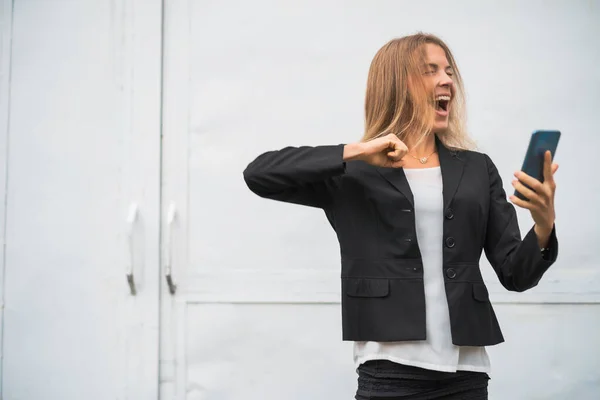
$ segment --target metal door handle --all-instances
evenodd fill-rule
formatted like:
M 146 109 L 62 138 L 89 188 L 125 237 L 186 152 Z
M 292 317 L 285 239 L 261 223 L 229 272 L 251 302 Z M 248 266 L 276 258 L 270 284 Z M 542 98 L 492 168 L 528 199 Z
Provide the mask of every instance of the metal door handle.
M 177 287 L 173 280 L 172 273 L 172 235 L 173 225 L 176 218 L 176 209 L 174 204 L 171 204 L 168 211 L 167 218 L 166 246 L 166 248 L 165 278 L 167 282 L 169 289 L 170 294 L 173 295 L 175 294 Z
M 136 203 L 132 203 L 130 207 L 127 219 L 127 251 L 126 276 L 130 291 L 131 295 L 135 296 L 137 293 L 134 276 L 134 250 L 133 235 L 135 223 L 137 219 L 138 207 Z

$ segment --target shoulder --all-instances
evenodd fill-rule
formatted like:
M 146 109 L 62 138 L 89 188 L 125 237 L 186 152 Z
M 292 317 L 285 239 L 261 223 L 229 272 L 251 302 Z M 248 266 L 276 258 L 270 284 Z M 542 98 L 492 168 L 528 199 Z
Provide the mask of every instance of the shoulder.
M 499 190 L 503 188 L 503 181 L 497 167 L 488 154 L 476 151 L 468 151 L 464 150 L 458 152 L 458 157 L 462 157 L 466 162 L 466 168 L 470 169 L 472 173 L 477 175 L 480 179 L 484 179 L 492 190 Z
M 488 154 L 482 152 L 470 150 L 460 150 L 456 152 L 456 156 L 464 161 L 465 165 L 465 169 L 470 171 L 470 175 L 474 175 L 486 180 L 490 186 L 502 185 L 502 180 L 499 171 L 497 167 Z
M 460 149 L 458 150 L 451 150 L 449 151 L 458 157 L 458 158 L 466 161 L 481 162 L 486 162 L 485 160 L 490 157 L 485 153 L 473 150 L 466 150 Z
M 455 150 L 454 152 L 458 158 L 464 161 L 471 167 L 486 167 L 490 171 L 496 169 L 495 164 L 487 153 L 471 150 Z

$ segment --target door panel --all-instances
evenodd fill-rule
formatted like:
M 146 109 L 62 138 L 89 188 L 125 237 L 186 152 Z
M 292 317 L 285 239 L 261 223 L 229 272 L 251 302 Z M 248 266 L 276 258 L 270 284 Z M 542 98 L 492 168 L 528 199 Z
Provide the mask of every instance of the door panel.
M 14 1 L 10 79 L 9 103 L 8 150 L 5 275 L 2 295 L 4 299 L 2 399 L 146 399 L 158 397 L 158 289 L 160 126 L 161 1 L 85 1 L 83 2 L 65 1 Z M 125 276 L 131 261 L 137 294 L 132 296 Z M 138 213 L 129 226 L 127 220 L 131 204 L 138 204 Z M 128 247 L 130 231 L 132 247 Z
M 259 199 L 248 190 L 241 175 L 246 165 L 261 152 L 287 145 L 337 143 L 360 135 L 363 82 L 348 77 L 362 74 L 369 65 L 351 62 L 340 74 L 340 61 L 353 59 L 352 53 L 343 42 L 344 30 L 323 39 L 320 30 L 305 30 L 306 17 L 323 29 L 338 6 L 319 2 L 320 16 L 309 14 L 318 2 L 303 3 L 292 12 L 279 2 L 206 2 L 170 1 L 165 9 L 163 152 L 163 265 L 171 268 L 178 291 L 170 296 L 163 276 L 161 331 L 161 397 L 182 399 L 299 398 L 322 398 L 329 393 L 352 395 L 353 373 L 350 344 L 341 342 L 339 303 L 339 252 L 336 239 L 322 211 Z M 176 216 L 169 225 L 168 208 L 176 209 Z M 312 381 L 305 387 L 301 383 L 305 378 Z M 339 97 L 356 101 L 339 102 Z
M 234 304 L 205 304 L 192 302 L 188 304 L 185 320 L 186 341 L 183 345 L 186 357 L 187 399 L 241 399 L 245 398 L 262 399 L 299 399 L 314 398 L 314 393 L 319 393 L 321 398 L 353 398 L 354 375 L 347 373 L 348 365 L 347 361 L 352 349 L 350 344 L 339 341 L 338 328 L 341 323 L 338 305 L 293 304 L 256 304 L 252 303 Z M 307 330 L 307 323 L 314 327 Z

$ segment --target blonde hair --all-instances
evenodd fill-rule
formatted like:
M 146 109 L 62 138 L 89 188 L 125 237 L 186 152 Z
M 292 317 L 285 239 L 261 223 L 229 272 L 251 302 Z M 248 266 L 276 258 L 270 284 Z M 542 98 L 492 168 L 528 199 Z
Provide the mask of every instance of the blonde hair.
M 457 65 L 448 46 L 438 37 L 430 34 L 419 33 L 391 40 L 378 51 L 373 59 L 369 70 L 365 100 L 365 131 L 362 140 L 367 141 L 393 132 L 405 143 L 409 137 L 412 145 L 420 142 L 432 132 L 435 113 L 434 102 L 434 93 L 427 92 L 422 75 L 422 69 L 425 63 L 426 54 L 425 45 L 429 43 L 434 44 L 442 48 L 453 71 L 454 93 L 449 118 L 449 126 L 445 132 L 438 134 L 440 141 L 447 147 L 453 149 L 468 149 L 474 146 L 465 129 L 466 115 L 463 83 Z

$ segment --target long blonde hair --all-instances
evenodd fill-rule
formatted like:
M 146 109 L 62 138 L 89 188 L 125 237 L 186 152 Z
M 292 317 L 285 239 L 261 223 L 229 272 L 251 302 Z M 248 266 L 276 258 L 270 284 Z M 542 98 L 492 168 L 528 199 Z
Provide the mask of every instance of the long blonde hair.
M 448 46 L 436 35 L 418 33 L 416 34 L 391 40 L 378 51 L 373 59 L 369 70 L 365 101 L 365 131 L 362 140 L 367 141 L 393 132 L 405 143 L 409 137 L 411 143 L 415 144 L 420 142 L 432 132 L 435 112 L 434 103 L 434 93 L 427 92 L 422 76 L 422 69 L 426 59 L 425 46 L 428 42 L 437 45 L 443 49 L 447 59 L 454 72 L 454 95 L 450 112 L 448 129 L 442 134 L 437 135 L 446 147 L 453 149 L 468 149 L 473 147 L 473 142 L 469 137 L 465 129 L 466 116 L 463 84 L 459 70 Z

